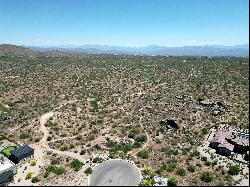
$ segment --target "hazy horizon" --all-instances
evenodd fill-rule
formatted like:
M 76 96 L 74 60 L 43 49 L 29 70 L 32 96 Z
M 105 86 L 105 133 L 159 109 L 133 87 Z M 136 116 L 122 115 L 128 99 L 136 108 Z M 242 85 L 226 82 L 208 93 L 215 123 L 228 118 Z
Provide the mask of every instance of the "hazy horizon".
M 211 44 L 197 45 L 191 45 L 173 46 L 168 46 L 153 44 L 146 45 L 140 46 L 128 46 L 118 45 L 102 44 L 92 43 L 94 44 L 89 43 L 76 45 L 69 44 L 59 45 L 29 45 L 13 43 L 0 43 L 0 45 L 13 45 L 27 47 L 36 47 L 47 48 L 54 47 L 63 48 L 70 47 L 74 48 L 86 46 L 100 46 L 104 47 L 105 46 L 114 47 L 118 47 L 135 48 L 152 47 L 156 46 L 157 47 L 175 48 L 182 47 L 198 47 L 213 46 L 229 47 L 244 46 L 248 46 L 249 48 L 249 43 L 245 43 L 233 45 L 215 45 Z
M 0 43 L 7 43 L 26 46 L 60 46 L 71 45 L 76 46 L 93 44 L 94 45 L 103 45 L 133 47 L 140 47 L 152 45 L 171 47 L 217 45 L 227 46 L 248 44 L 249 38 L 249 12 L 248 8 L 249 2 L 246 0 L 206 0 L 202 1 L 196 0 L 184 1 L 178 0 L 174 1 L 166 0 L 151 0 L 145 1 L 139 0 L 115 1 L 111 0 L 107 1 L 89 0 L 82 1 L 56 0 L 52 1 L 48 0 L 39 1 L 25 0 L 10 0 L 8 1 L 0 0 L 0 19 L 1 25 L 0 36 Z

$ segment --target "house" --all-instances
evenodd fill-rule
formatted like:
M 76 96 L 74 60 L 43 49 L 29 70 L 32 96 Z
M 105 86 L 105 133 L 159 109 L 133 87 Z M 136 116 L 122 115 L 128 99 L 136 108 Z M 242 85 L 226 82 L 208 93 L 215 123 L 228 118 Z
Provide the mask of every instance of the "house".
M 230 156 L 232 151 L 233 151 L 234 147 L 234 145 L 230 144 L 227 140 L 232 138 L 232 133 L 228 131 L 226 131 L 220 130 L 216 132 L 210 143 L 210 147 L 216 149 L 216 152 L 221 155 L 226 156 Z
M 28 159 L 33 158 L 34 153 L 34 149 L 29 146 L 25 145 L 23 146 L 21 146 L 11 151 L 11 152 L 10 161 L 11 159 L 14 163 L 18 164 L 17 163 L 23 162 Z
M 218 145 L 218 149 L 216 151 L 217 153 L 223 156 L 230 156 L 231 154 L 232 151 L 233 153 L 234 146 L 231 144 L 227 142 L 223 143 Z
M 14 163 L 10 161 L 7 157 L 4 157 L 1 153 L 0 155 L 0 186 L 4 185 L 12 180 L 13 177 L 16 173 L 16 167 Z
M 235 135 L 235 138 L 229 140 L 230 143 L 234 145 L 234 152 L 242 154 L 247 152 L 249 149 L 249 139 L 247 138 L 243 138 L 245 137 L 240 134 L 239 133 L 236 137 Z
M 216 149 L 216 152 L 221 155 L 226 156 L 230 156 L 232 151 L 233 152 L 243 154 L 247 152 L 249 149 L 249 135 L 245 133 L 228 131 L 222 130 L 220 130 L 216 132 L 210 143 L 210 147 Z

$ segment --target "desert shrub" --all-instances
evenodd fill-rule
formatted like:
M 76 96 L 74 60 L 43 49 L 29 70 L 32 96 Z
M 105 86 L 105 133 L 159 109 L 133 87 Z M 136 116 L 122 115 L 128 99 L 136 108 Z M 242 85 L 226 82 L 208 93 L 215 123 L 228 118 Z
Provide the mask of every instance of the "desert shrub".
M 238 165 L 233 165 L 229 167 L 228 173 L 231 175 L 238 175 L 240 171 L 240 166 Z
M 200 156 L 200 152 L 196 149 L 194 149 L 192 153 L 189 155 L 192 157 L 199 157 Z
M 81 163 L 78 159 L 73 160 L 70 164 L 71 168 L 73 168 L 74 171 L 79 171 L 81 168 L 83 164 L 82 165 L 82 161 Z
M 208 134 L 208 132 L 209 132 L 207 128 L 203 128 L 202 131 L 203 136 L 204 135 Z
M 211 182 L 214 178 L 212 173 L 208 171 L 204 171 L 201 176 L 201 180 L 205 182 Z
M 59 164 L 59 160 L 57 159 L 52 159 L 51 161 L 51 165 L 58 165 Z
M 135 134 L 134 132 L 130 131 L 128 131 L 127 136 L 130 138 L 134 138 Z
M 175 170 L 176 168 L 176 163 L 169 163 L 166 168 L 167 173 L 168 172 L 171 172 Z
M 168 186 L 177 186 L 178 181 L 176 177 L 174 176 L 172 176 L 168 178 Z
M 188 166 L 187 170 L 190 172 L 195 172 L 195 166 L 193 165 L 189 165 L 191 166 Z
M 152 179 L 143 179 L 141 183 L 140 182 L 139 186 L 153 186 L 153 182 Z
M 20 135 L 20 139 L 26 139 L 30 137 L 30 134 L 25 132 L 22 132 Z
M 162 148 L 161 151 L 168 155 L 170 155 L 175 151 L 171 148 L 167 147 L 166 148 Z
M 177 175 L 183 176 L 187 173 L 186 172 L 185 168 L 178 168 L 176 172 Z
M 39 182 L 39 178 L 35 176 L 36 177 L 32 177 L 31 182 L 34 183 Z
M 87 150 L 83 149 L 80 151 L 80 155 L 82 155 L 86 153 L 86 151 Z
M 31 166 L 35 166 L 37 162 L 35 161 L 37 160 L 31 160 L 30 162 Z
M 60 147 L 61 152 L 62 151 L 69 150 L 71 148 L 70 144 L 66 143 L 63 143 Z
M 28 172 L 25 177 L 25 180 L 31 179 L 31 178 L 33 174 L 32 172 Z
M 149 154 L 147 150 L 143 150 L 139 151 L 137 155 L 142 158 L 144 159 L 148 158 Z
M 52 166 L 49 166 L 45 169 L 46 171 L 45 175 L 49 175 L 50 171 L 51 172 L 57 175 L 61 175 L 65 173 L 65 169 L 64 168 L 51 165 Z
M 94 163 L 101 162 L 103 160 L 101 158 L 97 157 L 96 156 L 93 160 Z
M 91 167 L 87 167 L 89 168 L 85 169 L 84 173 L 87 175 L 91 174 L 93 171 Z

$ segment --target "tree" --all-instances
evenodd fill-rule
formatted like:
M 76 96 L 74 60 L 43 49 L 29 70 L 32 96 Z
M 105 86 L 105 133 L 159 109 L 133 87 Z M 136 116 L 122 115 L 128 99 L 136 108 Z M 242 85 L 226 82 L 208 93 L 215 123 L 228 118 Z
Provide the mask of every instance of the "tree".
M 177 186 L 178 181 L 176 177 L 175 176 L 171 176 L 170 178 L 169 176 L 168 182 L 168 186 Z
M 201 180 L 205 182 L 211 182 L 214 178 L 212 173 L 208 171 L 204 171 L 206 172 L 203 172 L 201 176 Z
M 230 166 L 228 172 L 230 175 L 238 175 L 240 171 L 240 166 L 238 165 L 232 165 L 234 166 Z

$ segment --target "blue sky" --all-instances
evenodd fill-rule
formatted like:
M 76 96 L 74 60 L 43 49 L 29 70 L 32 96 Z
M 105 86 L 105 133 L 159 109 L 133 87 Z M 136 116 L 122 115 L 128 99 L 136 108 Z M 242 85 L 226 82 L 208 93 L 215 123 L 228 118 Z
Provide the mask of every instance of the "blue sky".
M 157 45 L 170 46 L 203 45 L 207 44 L 216 45 L 227 45 L 246 44 L 249 40 L 249 15 L 249 0 L 0 0 L 0 43 L 9 43 L 21 45 L 32 45 L 43 46 L 97 44 L 103 44 L 125 46 L 134 46 Z

